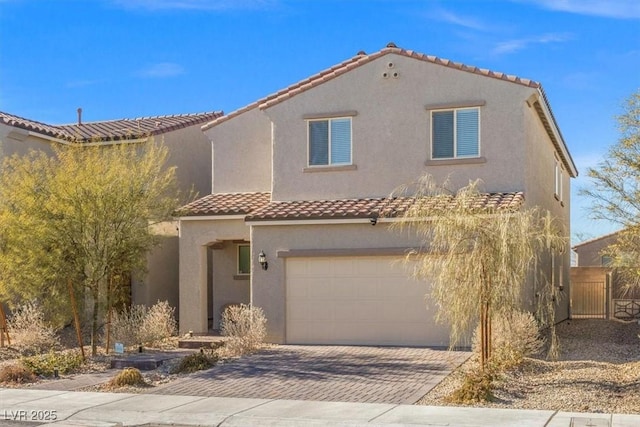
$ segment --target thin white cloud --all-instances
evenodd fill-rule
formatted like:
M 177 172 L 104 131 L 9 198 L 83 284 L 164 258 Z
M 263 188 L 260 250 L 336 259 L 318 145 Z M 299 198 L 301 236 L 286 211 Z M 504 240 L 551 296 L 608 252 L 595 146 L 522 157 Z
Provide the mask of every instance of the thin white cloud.
M 161 63 L 157 63 L 140 70 L 136 73 L 139 77 L 156 78 L 165 78 L 177 76 L 185 73 L 184 69 L 181 65 L 174 63 L 166 62 Z
M 571 13 L 597 16 L 620 19 L 640 19 L 640 1 L 636 0 L 517 0 L 534 4 L 546 9 Z
M 492 51 L 495 54 L 510 54 L 527 48 L 532 45 L 558 43 L 566 42 L 573 37 L 567 33 L 548 33 L 542 35 L 504 41 L 497 44 Z
M 490 27 L 483 22 L 473 17 L 460 15 L 438 7 L 429 13 L 430 18 L 451 24 L 474 30 L 485 31 Z
M 243 9 L 262 9 L 270 7 L 278 2 L 276 0 L 108 0 L 116 6 L 127 9 L 141 9 L 154 11 L 159 10 L 181 9 L 182 10 L 198 10 L 221 11 Z

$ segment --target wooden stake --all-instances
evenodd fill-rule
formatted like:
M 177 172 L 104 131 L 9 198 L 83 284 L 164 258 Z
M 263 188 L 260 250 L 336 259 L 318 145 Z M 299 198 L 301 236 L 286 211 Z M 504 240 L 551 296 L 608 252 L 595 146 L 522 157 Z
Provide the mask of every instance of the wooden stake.
M 75 296 L 71 280 L 68 280 L 68 286 L 72 308 L 74 317 L 74 321 L 77 335 L 78 344 L 80 348 L 83 361 L 87 359 L 85 355 L 83 342 L 80 322 L 78 313 L 77 308 Z
M 107 308 L 108 312 L 107 313 L 106 346 L 106 354 L 109 354 L 111 339 L 111 329 L 112 307 L 112 299 L 111 294 L 113 289 L 112 282 L 114 277 L 110 277 L 109 280 L 107 294 Z
M 10 347 L 11 343 L 11 342 L 9 334 L 8 327 L 6 319 L 6 315 L 1 302 L 0 303 L 0 347 L 4 347 L 4 343 L 5 335 L 6 335 L 7 342 Z

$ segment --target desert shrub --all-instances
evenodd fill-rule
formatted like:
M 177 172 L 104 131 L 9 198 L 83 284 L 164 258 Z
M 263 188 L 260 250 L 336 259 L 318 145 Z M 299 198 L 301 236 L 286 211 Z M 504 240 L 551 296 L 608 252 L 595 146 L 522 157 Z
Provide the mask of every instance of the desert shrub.
M 111 321 L 111 332 L 113 341 L 122 343 L 126 346 L 130 346 L 142 344 L 153 344 L 175 335 L 177 328 L 175 317 L 175 308 L 171 307 L 166 300 L 162 302 L 159 301 L 148 309 L 143 305 L 134 305 L 120 312 L 113 313 Z
M 113 388 L 128 386 L 134 386 L 143 387 L 148 385 L 145 381 L 141 373 L 138 369 L 134 368 L 125 368 L 121 371 L 107 383 L 107 386 Z
M 8 320 L 8 329 L 14 346 L 24 354 L 35 354 L 50 350 L 59 346 L 59 340 L 53 327 L 45 321 L 45 315 L 40 305 L 34 302 L 27 302 L 16 309 L 13 314 Z
M 538 324 L 533 315 L 527 312 L 514 312 L 507 315 L 497 316 L 492 320 L 492 350 L 491 363 L 493 368 L 499 371 L 512 368 L 520 364 L 525 357 L 541 352 L 544 346 L 544 340 L 541 335 Z M 478 332 L 474 336 L 474 349 L 479 351 Z
M 79 351 L 53 352 L 21 358 L 22 365 L 37 375 L 48 377 L 54 375 L 54 370 L 57 369 L 60 375 L 70 373 L 78 369 L 83 363 L 82 356 Z
M 447 400 L 449 403 L 460 404 L 468 404 L 491 401 L 493 398 L 492 390 L 493 386 L 493 374 L 488 371 L 482 371 L 479 367 L 478 369 L 465 373 L 463 384 L 449 396 Z
M 177 332 L 177 324 L 175 318 L 175 308 L 170 306 L 167 301 L 159 301 L 148 309 L 144 317 L 141 330 L 141 342 L 147 344 L 151 344 L 159 342 L 176 334 Z
M 228 337 L 224 347 L 221 348 L 226 355 L 240 355 L 248 353 L 260 347 L 262 344 L 266 335 L 266 319 L 261 308 L 243 304 L 230 306 L 222 313 L 222 323 L 221 330 L 222 334 Z
M 35 381 L 36 376 L 33 372 L 23 365 L 18 363 L 14 363 L 16 364 L 7 365 L 0 369 L 0 383 L 26 383 Z
M 141 331 L 146 313 L 146 307 L 142 305 L 134 305 L 119 312 L 113 312 L 111 320 L 111 334 L 113 342 L 118 342 L 122 343 L 126 346 L 134 346 L 132 345 L 142 344 L 140 330 Z
M 214 353 L 208 354 L 202 351 L 200 352 L 191 354 L 185 357 L 181 360 L 179 365 L 172 372 L 177 374 L 181 373 L 192 373 L 198 371 L 207 369 L 215 365 L 218 360 L 218 356 Z

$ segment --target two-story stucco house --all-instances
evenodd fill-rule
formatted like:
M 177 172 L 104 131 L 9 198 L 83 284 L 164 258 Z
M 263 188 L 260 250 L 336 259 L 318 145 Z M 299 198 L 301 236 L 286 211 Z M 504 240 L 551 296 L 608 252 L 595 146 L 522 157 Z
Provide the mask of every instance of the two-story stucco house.
M 352 58 L 202 126 L 213 147 L 212 194 L 190 204 L 180 222 L 180 330 L 206 333 L 210 327 L 218 329 L 221 311 L 229 304 L 251 303 L 263 309 L 268 321 L 268 341 L 279 343 L 406 345 L 448 345 L 448 327 L 434 323 L 435 308 L 428 301 L 429 284 L 409 279 L 401 261 L 404 253 L 420 243 L 413 236 L 388 230 L 393 218 L 379 217 L 381 207 L 403 201 L 388 199 L 393 190 L 429 172 L 441 183 L 449 176 L 452 187 L 460 188 L 473 179 L 482 179 L 493 203 L 522 203 L 526 206 L 540 205 L 559 218 L 569 236 L 570 178 L 578 174 L 539 82 L 472 67 L 389 45 L 374 54 L 359 53 Z M 546 260 L 534 274 L 545 274 L 567 293 L 570 262 L 568 249 L 562 257 Z M 559 301 L 559 319 L 568 316 L 568 297 Z M 528 304 L 533 304 L 534 279 L 525 284 Z
M 179 188 L 186 193 L 194 189 L 200 196 L 211 193 L 211 144 L 200 129 L 203 124 L 222 116 L 222 112 L 213 112 L 93 122 L 82 122 L 79 110 L 77 123 L 65 125 L 51 125 L 0 112 L 0 158 L 16 154 L 23 155 L 32 150 L 38 150 L 53 154 L 52 146 L 75 143 L 92 144 L 111 144 L 144 142 L 152 138 L 166 146 L 169 152 L 167 162 L 168 166 L 176 166 L 176 174 Z M 160 300 L 166 300 L 174 307 L 178 308 L 178 240 L 177 223 L 167 222 L 158 226 L 154 231 L 162 236 L 162 241 L 148 256 L 147 264 L 148 274 L 132 279 L 131 298 L 133 303 L 151 305 Z

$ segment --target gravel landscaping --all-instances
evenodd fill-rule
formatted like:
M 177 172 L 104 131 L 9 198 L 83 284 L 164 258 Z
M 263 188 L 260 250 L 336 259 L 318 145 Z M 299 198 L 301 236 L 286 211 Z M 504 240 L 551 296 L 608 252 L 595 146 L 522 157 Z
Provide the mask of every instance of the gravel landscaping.
M 542 358 L 527 358 L 522 366 L 504 374 L 497 382 L 493 401 L 472 406 L 479 407 L 560 410 L 565 411 L 619 413 L 636 414 L 640 413 L 640 327 L 637 323 L 625 323 L 594 319 L 581 319 L 562 322 L 557 328 L 560 341 L 560 360 L 556 362 L 547 361 Z M 461 383 L 464 371 L 474 362 L 470 359 L 418 402 L 419 405 L 453 406 L 446 399 Z

